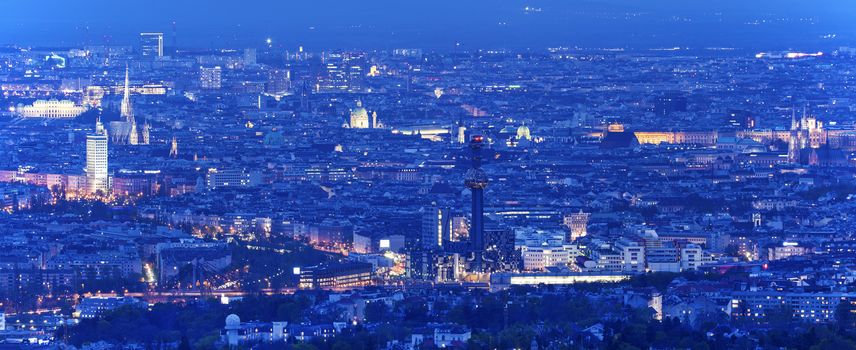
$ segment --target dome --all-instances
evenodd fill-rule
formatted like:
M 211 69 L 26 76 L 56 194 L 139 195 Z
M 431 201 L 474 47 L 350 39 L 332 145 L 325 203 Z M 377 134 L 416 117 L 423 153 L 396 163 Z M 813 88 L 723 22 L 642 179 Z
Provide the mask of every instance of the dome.
M 369 118 L 367 110 L 363 107 L 361 101 L 357 101 L 357 107 L 351 111 L 350 116 L 350 128 L 369 128 Z
M 239 326 L 241 322 L 239 317 L 235 314 L 231 314 L 226 317 L 225 323 L 227 329 L 233 328 L 237 328 Z
M 530 129 L 525 125 L 521 125 L 517 130 L 517 139 L 520 140 L 526 139 L 527 140 L 531 140 L 531 138 Z

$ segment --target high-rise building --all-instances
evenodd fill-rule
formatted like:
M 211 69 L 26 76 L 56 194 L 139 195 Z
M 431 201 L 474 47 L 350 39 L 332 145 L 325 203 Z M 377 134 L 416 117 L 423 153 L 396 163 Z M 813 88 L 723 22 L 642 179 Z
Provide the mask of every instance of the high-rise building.
M 87 135 L 86 142 L 86 169 L 85 167 L 87 189 L 90 194 L 101 194 L 105 195 L 109 193 L 108 156 L 108 137 L 103 125 L 99 119 L 96 123 L 95 133 Z
M 243 63 L 245 67 L 250 66 L 256 65 L 257 61 L 257 53 L 256 49 L 251 48 L 247 48 L 243 50 Z
M 163 33 L 157 32 L 145 32 L 140 34 L 140 42 L 141 52 L 142 56 L 159 57 L 163 57 Z
M 483 146 L 484 138 L 480 135 L 474 135 L 470 143 L 472 168 L 468 170 L 465 179 L 465 186 L 470 189 L 472 197 L 471 227 L 469 234 L 471 248 L 474 254 L 473 270 L 480 273 L 483 269 L 483 262 L 485 246 L 484 237 L 484 190 L 488 184 L 488 179 L 486 174 L 481 168 L 482 159 L 481 150 Z
M 213 67 L 200 67 L 200 85 L 202 89 L 220 89 L 222 86 L 221 78 L 222 74 L 222 70 L 220 66 Z
M 444 242 L 452 240 L 452 220 L 451 209 L 447 207 L 432 206 L 423 214 L 422 221 L 422 246 L 426 248 L 438 248 L 443 246 Z
M 267 75 L 267 80 L 265 85 L 265 89 L 268 94 L 280 96 L 286 94 L 291 88 L 291 75 L 289 70 L 285 69 L 271 69 Z

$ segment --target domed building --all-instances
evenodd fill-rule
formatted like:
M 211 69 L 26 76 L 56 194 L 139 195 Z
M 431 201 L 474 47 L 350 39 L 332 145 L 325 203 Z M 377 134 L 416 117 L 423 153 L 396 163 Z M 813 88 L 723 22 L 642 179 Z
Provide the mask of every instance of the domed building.
M 225 321 L 225 325 L 224 329 L 226 334 L 226 341 L 230 347 L 234 347 L 238 345 L 239 337 L 238 331 L 241 327 L 241 322 L 239 317 L 235 314 L 231 314 L 226 317 Z
M 612 124 L 608 126 L 607 131 L 600 144 L 600 149 L 618 149 L 635 148 L 639 146 L 638 140 L 634 133 L 629 131 L 625 131 L 624 126 L 620 124 Z
M 532 138 L 529 127 L 524 124 L 517 128 L 517 140 L 525 140 L 530 141 L 533 139 Z
M 352 110 L 350 114 L 349 127 L 353 129 L 366 129 L 370 127 L 369 122 L 369 116 L 367 110 L 362 106 L 362 102 L 358 100 L 356 108 Z

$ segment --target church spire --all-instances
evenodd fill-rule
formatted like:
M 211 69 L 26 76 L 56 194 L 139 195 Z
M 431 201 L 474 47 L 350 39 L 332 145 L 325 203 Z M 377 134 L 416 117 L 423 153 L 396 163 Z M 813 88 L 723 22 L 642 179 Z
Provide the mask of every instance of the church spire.
M 120 113 L 127 123 L 133 120 L 133 112 L 130 100 L 129 77 L 129 69 L 126 64 L 126 68 L 124 84 L 124 90 Z

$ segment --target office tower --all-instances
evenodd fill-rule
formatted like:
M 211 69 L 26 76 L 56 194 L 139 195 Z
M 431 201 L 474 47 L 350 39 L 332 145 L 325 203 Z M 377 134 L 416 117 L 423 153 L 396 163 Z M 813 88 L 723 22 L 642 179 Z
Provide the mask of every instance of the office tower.
M 454 137 L 450 137 L 452 143 L 455 143 L 462 144 L 466 143 L 466 132 L 467 128 L 465 127 L 462 119 L 459 119 L 456 125 L 455 131 L 456 135 Z
M 251 48 L 247 48 L 243 50 L 243 63 L 245 67 L 250 66 L 256 65 L 257 61 L 257 53 L 256 49 Z
M 567 239 L 568 242 L 574 242 L 579 238 L 587 235 L 587 225 L 590 217 L 590 213 L 586 213 L 581 210 L 577 213 L 570 214 L 564 216 L 564 225 L 569 228 Z
M 267 80 L 265 86 L 266 93 L 272 95 L 281 96 L 286 94 L 291 88 L 291 78 L 290 71 L 286 69 L 270 69 L 267 74 Z
M 222 70 L 220 66 L 216 66 L 214 67 L 200 67 L 200 85 L 202 89 L 220 89 L 222 86 L 221 80 Z
M 90 194 L 100 194 L 105 195 L 109 193 L 108 160 L 108 138 L 107 133 L 99 118 L 96 123 L 95 132 L 87 135 L 86 140 L 86 169 L 85 167 L 87 189 Z
M 488 183 L 488 179 L 485 173 L 481 168 L 482 158 L 481 151 L 484 139 L 482 135 L 476 135 L 472 137 L 470 144 L 472 167 L 468 170 L 465 180 L 465 186 L 470 189 L 472 197 L 472 215 L 470 233 L 470 244 L 474 254 L 474 262 L 472 269 L 477 272 L 481 272 L 483 268 L 483 255 L 485 247 L 484 240 L 484 215 L 483 211 L 484 201 L 484 190 Z
M 437 278 L 437 258 L 436 251 L 432 249 L 427 249 L 420 247 L 416 247 L 409 250 L 408 254 L 406 274 L 409 279 L 432 281 Z
M 743 110 L 729 110 L 727 113 L 728 120 L 728 124 L 735 127 L 745 129 L 752 129 L 756 127 L 757 122 L 757 118 L 747 111 Z
M 446 207 L 430 206 L 423 215 L 422 220 L 422 246 L 426 248 L 438 248 L 442 247 L 445 241 L 450 241 L 451 239 L 453 224 L 450 208 Z
M 141 52 L 142 56 L 159 57 L 163 57 L 163 33 L 157 32 L 149 32 L 147 33 L 140 33 L 140 40 Z

